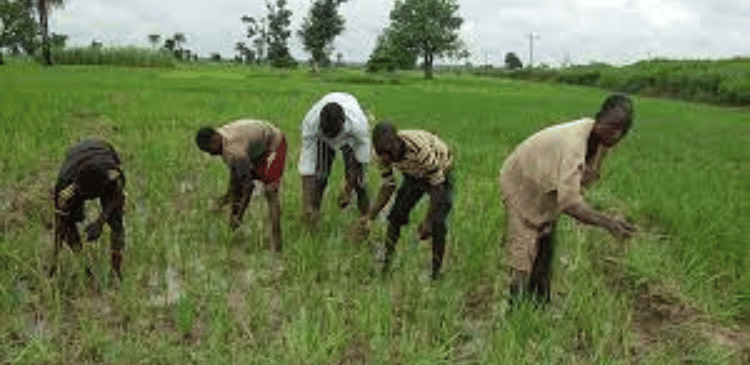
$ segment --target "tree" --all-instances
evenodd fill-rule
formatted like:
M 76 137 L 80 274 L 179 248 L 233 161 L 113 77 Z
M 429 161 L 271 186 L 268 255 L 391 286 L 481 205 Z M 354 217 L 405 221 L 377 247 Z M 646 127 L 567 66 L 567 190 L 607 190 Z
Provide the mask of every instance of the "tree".
M 183 43 L 187 42 L 185 34 L 181 32 L 178 32 L 174 34 L 172 38 L 174 45 L 173 53 L 175 57 L 176 58 L 181 60 L 183 57 L 184 50 L 182 47 Z
M 166 38 L 164 43 L 163 48 L 170 52 L 174 52 L 176 44 L 174 39 L 170 38 Z
M 65 47 L 68 36 L 63 34 L 53 33 L 52 33 L 49 40 L 50 44 L 50 48 L 55 51 L 62 51 Z
M 285 8 L 287 0 L 276 0 L 275 6 L 270 2 L 266 3 L 268 11 L 267 20 L 268 18 L 268 52 L 267 57 L 273 67 L 287 67 L 292 66 L 295 62 L 290 55 L 287 42 L 291 34 L 289 30 L 291 11 Z
M 63 6 L 65 0 L 36 0 L 37 10 L 39 17 L 39 25 L 41 29 L 42 43 L 43 58 L 45 65 L 52 65 L 49 37 L 49 25 L 48 23 L 50 11 L 54 8 L 59 8 Z
M 14 53 L 19 52 L 19 48 L 23 48 L 29 53 L 33 52 L 36 45 L 36 39 L 37 25 L 33 18 L 32 11 L 33 5 L 30 0 L 0 0 L 0 66 L 4 63 L 2 56 L 2 48 L 8 48 Z
M 396 0 L 390 15 L 390 30 L 400 46 L 414 51 L 422 56 L 425 75 L 425 79 L 433 79 L 433 63 L 435 56 L 440 56 L 446 52 L 456 50 L 460 45 L 458 32 L 463 20 L 457 13 L 459 7 L 456 0 Z
M 402 44 L 398 43 L 399 40 L 394 36 L 394 32 L 389 28 L 385 28 L 377 39 L 375 48 L 371 54 L 366 66 L 368 72 L 377 72 L 384 69 L 391 71 L 398 69 L 411 69 L 415 66 L 418 54 L 415 50 L 407 48 Z
M 328 65 L 330 62 L 329 56 L 333 49 L 333 41 L 335 37 L 342 33 L 344 29 L 344 19 L 338 12 L 338 6 L 347 0 L 314 0 L 308 16 L 304 18 L 302 26 L 298 31 L 298 36 L 302 39 L 304 49 L 312 55 L 313 69 L 317 70 L 320 65 Z
M 266 19 L 264 18 L 257 20 L 253 17 L 245 15 L 241 17 L 241 22 L 248 24 L 247 33 L 247 38 L 251 40 L 251 42 L 255 48 L 255 58 L 257 63 L 261 63 L 264 57 L 266 45 L 268 42 L 268 33 L 266 27 Z
M 254 51 L 246 47 L 245 42 L 237 42 L 235 46 L 235 50 L 239 53 L 236 57 L 239 61 L 248 64 L 255 62 L 255 55 Z
M 158 44 L 161 37 L 161 35 L 157 34 L 149 34 L 148 37 L 149 42 L 151 43 L 153 48 L 156 48 Z
M 505 61 L 505 67 L 510 70 L 514 70 L 519 69 L 523 67 L 522 63 L 520 59 L 516 54 L 512 52 L 507 52 L 509 53 L 506 53 L 504 61 Z

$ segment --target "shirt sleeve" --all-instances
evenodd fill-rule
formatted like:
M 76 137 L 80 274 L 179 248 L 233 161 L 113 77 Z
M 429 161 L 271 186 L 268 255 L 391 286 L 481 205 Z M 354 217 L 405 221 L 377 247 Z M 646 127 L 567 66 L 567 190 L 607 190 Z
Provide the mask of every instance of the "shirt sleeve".
M 381 185 L 395 186 L 396 184 L 395 176 L 394 175 L 392 163 L 386 162 L 379 158 L 377 158 L 377 164 L 379 169 L 381 173 Z
M 302 140 L 302 144 L 298 166 L 299 175 L 306 176 L 314 175 L 316 170 L 318 143 L 316 136 L 314 135 L 307 136 L 303 134 Z

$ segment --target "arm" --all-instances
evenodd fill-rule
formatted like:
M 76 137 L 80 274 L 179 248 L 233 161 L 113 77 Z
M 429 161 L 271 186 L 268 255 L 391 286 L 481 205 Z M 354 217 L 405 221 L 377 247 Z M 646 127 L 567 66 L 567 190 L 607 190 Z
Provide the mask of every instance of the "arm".
M 254 177 L 252 172 L 253 166 L 249 159 L 246 157 L 235 160 L 231 163 L 230 168 L 232 176 L 231 181 L 233 187 L 230 225 L 232 229 L 236 229 L 239 225 L 245 210 L 250 201 L 254 186 L 253 181 Z
M 620 237 L 631 237 L 635 232 L 635 227 L 622 219 L 611 217 L 593 209 L 583 201 L 578 203 L 574 204 L 563 210 L 563 212 L 583 223 L 600 227 L 607 229 L 614 235 Z
M 99 238 L 104 223 L 108 221 L 113 214 L 118 211 L 122 211 L 125 203 L 122 182 L 122 180 L 118 177 L 116 181 L 108 181 L 113 185 L 109 193 L 112 197 L 111 199 L 107 199 L 106 204 L 103 208 L 99 216 L 91 223 L 86 228 L 86 239 L 89 241 L 93 241 Z
M 380 212 L 390 199 L 392 195 L 396 188 L 396 184 L 391 172 L 391 176 L 384 176 L 380 189 L 377 195 L 374 203 L 370 211 L 370 219 L 374 220 Z

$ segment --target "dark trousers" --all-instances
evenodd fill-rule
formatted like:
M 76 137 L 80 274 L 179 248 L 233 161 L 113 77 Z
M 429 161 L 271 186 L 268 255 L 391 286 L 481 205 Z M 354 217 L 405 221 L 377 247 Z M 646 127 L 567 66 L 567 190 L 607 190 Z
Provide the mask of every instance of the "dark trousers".
M 399 238 L 401 227 L 408 223 L 411 211 L 424 194 L 428 193 L 430 197 L 430 204 L 428 214 L 429 223 L 431 227 L 432 247 L 432 275 L 435 279 L 439 273 L 442 263 L 445 247 L 447 231 L 447 219 L 453 203 L 453 183 L 451 174 L 447 173 L 444 180 L 441 184 L 433 186 L 425 179 L 404 173 L 404 180 L 397 192 L 396 197 L 388 217 L 389 224 L 386 242 L 386 270 L 395 246 Z
M 56 197 L 55 230 L 55 242 L 53 262 L 50 271 L 50 275 L 56 271 L 58 253 L 64 241 L 74 252 L 79 252 L 82 247 L 81 238 L 76 224 L 84 220 L 84 203 L 86 199 L 78 196 L 72 198 L 60 206 Z M 124 198 L 122 188 L 104 188 L 104 193 L 99 198 L 102 210 L 112 212 L 105 221 L 111 230 L 110 243 L 112 267 L 117 276 L 121 277 L 122 250 L 125 244 L 125 238 L 123 221 L 124 205 Z
M 357 161 L 352 146 L 344 145 L 341 149 L 343 156 L 345 167 L 345 176 L 347 185 L 355 190 L 358 200 L 358 207 L 362 214 L 366 214 L 369 207 L 369 202 L 365 186 L 364 175 L 364 164 Z M 318 144 L 318 152 L 315 176 L 315 189 L 312 202 L 315 209 L 319 211 L 321 206 L 322 198 L 328 182 L 332 164 L 336 154 L 335 150 L 319 139 Z

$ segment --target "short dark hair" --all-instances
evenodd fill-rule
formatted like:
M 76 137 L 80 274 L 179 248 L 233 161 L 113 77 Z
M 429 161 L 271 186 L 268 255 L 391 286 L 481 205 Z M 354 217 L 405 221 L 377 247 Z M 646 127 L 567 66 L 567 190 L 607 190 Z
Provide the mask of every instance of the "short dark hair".
M 332 102 L 325 105 L 320 112 L 320 128 L 323 135 L 332 138 L 339 134 L 343 128 L 345 120 L 345 114 L 343 108 L 337 103 Z
M 595 117 L 597 121 L 607 113 L 616 108 L 623 108 L 626 114 L 626 118 L 623 127 L 622 136 L 626 135 L 632 124 L 633 120 L 633 103 L 631 98 L 624 94 L 617 93 L 609 96 L 603 102 L 600 110 Z
M 377 148 L 381 142 L 386 138 L 392 138 L 397 135 L 397 129 L 392 123 L 388 121 L 384 121 L 377 124 L 374 128 L 372 134 L 372 138 L 373 148 Z
M 214 128 L 210 127 L 203 127 L 199 129 L 199 130 L 195 138 L 196 143 L 201 150 L 208 152 L 210 147 L 211 138 L 218 133 Z

